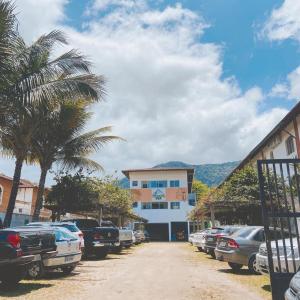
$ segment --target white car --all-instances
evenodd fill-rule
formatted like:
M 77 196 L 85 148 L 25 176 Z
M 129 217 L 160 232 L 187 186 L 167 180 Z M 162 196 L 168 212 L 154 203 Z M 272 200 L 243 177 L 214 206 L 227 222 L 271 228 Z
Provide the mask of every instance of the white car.
M 82 252 L 84 252 L 84 236 L 81 230 L 77 227 L 75 223 L 62 221 L 60 222 L 31 222 L 26 225 L 31 226 L 38 226 L 38 227 L 42 226 L 61 227 L 67 228 L 70 231 L 80 239 L 81 243 Z
M 205 237 L 206 233 L 210 230 L 206 229 L 195 233 L 193 237 L 193 238 L 192 242 L 193 246 L 197 247 L 199 251 L 204 251 Z
M 57 249 L 56 250 L 57 252 L 56 256 L 47 258 L 41 260 L 40 255 L 36 255 L 33 262 L 27 272 L 28 277 L 35 279 L 42 277 L 44 273 L 50 270 L 57 269 L 61 269 L 65 275 L 70 274 L 75 268 L 80 261 L 82 256 L 81 247 L 81 242 L 79 238 L 75 235 L 71 233 L 68 229 L 61 227 L 53 227 L 54 233 L 55 231 Z
M 285 257 L 283 240 L 277 240 L 278 245 L 279 259 L 277 253 L 276 242 L 272 240 L 271 244 L 273 260 L 274 270 L 275 272 L 294 273 L 299 269 L 300 265 L 299 249 L 297 242 L 297 237 L 292 239 L 293 248 L 293 252 L 291 246 L 290 239 L 285 239 L 286 253 L 286 260 Z M 256 263 L 258 271 L 263 274 L 269 274 L 269 268 L 266 243 L 260 245 L 259 251 L 256 255 Z M 294 259 L 292 258 L 294 253 Z M 295 262 L 295 268 L 293 267 Z M 280 261 L 280 266 L 279 264 Z

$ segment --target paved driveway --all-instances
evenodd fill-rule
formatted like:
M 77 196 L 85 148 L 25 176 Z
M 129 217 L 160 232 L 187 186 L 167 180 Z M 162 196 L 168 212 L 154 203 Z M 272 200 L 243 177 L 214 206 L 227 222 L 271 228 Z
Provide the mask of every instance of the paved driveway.
M 24 281 L 17 290 L 8 294 L 0 291 L 0 298 L 8 295 L 10 299 L 49 299 L 53 300 L 62 299 L 75 299 L 128 300 L 181 300 L 186 299 L 193 300 L 206 299 L 257 300 L 262 298 L 253 291 L 232 279 L 228 274 L 219 272 L 197 258 L 198 253 L 192 250 L 190 246 L 180 243 L 150 243 L 132 249 L 121 255 L 111 255 L 109 259 L 101 261 L 94 260 L 82 262 L 73 275 L 68 277 L 61 277 L 57 275 L 52 275 L 45 280 L 33 282 Z

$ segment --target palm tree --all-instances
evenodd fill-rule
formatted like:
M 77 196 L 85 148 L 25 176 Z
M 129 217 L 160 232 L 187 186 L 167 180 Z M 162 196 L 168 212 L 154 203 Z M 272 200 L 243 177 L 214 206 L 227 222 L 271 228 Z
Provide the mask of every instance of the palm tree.
M 82 133 L 86 124 L 90 117 L 91 113 L 87 112 L 88 103 L 85 101 L 76 102 L 66 101 L 60 104 L 59 108 L 53 111 L 49 111 L 42 106 L 39 112 L 41 120 L 39 128 L 34 137 L 31 160 L 39 163 L 41 171 L 37 199 L 34 211 L 33 220 L 38 221 L 43 202 L 45 182 L 48 171 L 52 168 L 53 163 L 59 163 L 62 168 L 73 169 L 77 167 L 82 168 L 103 169 L 98 163 L 88 158 L 89 155 L 97 151 L 107 143 L 120 138 L 105 134 L 111 131 L 110 127 L 101 128 L 90 132 Z
M 20 36 L 16 35 L 16 41 L 9 56 L 10 65 L 6 73 L 6 80 L 5 84 L 0 86 L 0 105 L 6 114 L 1 114 L 0 123 L 0 139 L 3 152 L 8 155 L 16 159 L 13 181 L 9 202 L 4 222 L 5 226 L 10 226 L 20 180 L 22 167 L 29 154 L 32 143 L 32 137 L 39 126 L 38 122 L 39 118 L 36 112 L 36 106 L 43 104 L 46 109 L 50 110 L 56 108 L 58 102 L 67 99 L 75 102 L 83 99 L 90 102 L 101 100 L 104 92 L 103 88 L 104 82 L 103 77 L 94 75 L 90 71 L 90 63 L 80 54 L 74 50 L 69 51 L 52 60 L 53 51 L 58 44 L 67 44 L 66 38 L 62 32 L 58 31 L 53 31 L 48 34 L 42 36 L 34 43 L 28 47 Z

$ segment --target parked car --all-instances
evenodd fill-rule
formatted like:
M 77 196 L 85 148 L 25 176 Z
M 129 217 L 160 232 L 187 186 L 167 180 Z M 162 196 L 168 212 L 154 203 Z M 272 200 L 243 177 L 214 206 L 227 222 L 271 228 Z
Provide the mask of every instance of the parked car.
M 26 254 L 22 251 L 21 244 L 21 238 L 18 232 L 12 231 L 6 231 L 0 230 L 0 280 L 3 284 L 8 286 L 12 285 L 16 285 L 25 275 L 29 263 L 34 259 L 34 255 Z
M 81 242 L 81 249 L 83 253 L 84 251 L 84 239 L 82 231 L 77 227 L 75 223 L 62 221 L 60 222 L 31 222 L 26 225 L 29 226 L 46 226 L 59 227 L 63 227 L 67 229 L 79 238 Z
M 259 250 L 259 246 L 265 241 L 264 231 L 263 227 L 259 226 L 249 226 L 242 228 L 230 236 L 224 236 L 219 238 L 217 244 L 215 251 L 216 258 L 221 261 L 226 261 L 233 270 L 236 271 L 240 269 L 244 266 L 248 266 L 249 269 L 252 273 L 259 274 L 256 264 L 256 255 Z
M 145 239 L 143 231 L 139 230 L 135 231 L 134 230 L 135 240 L 136 240 L 135 244 L 139 244 L 143 242 Z
M 294 273 L 299 270 L 300 264 L 300 259 L 299 254 L 300 254 L 298 245 L 297 238 L 292 238 L 293 252 L 292 250 L 291 243 L 289 238 L 284 240 L 277 240 L 279 258 L 277 252 L 276 242 L 272 240 L 271 245 L 272 252 L 274 271 L 277 272 L 290 273 Z M 267 247 L 265 242 L 259 246 L 259 251 L 256 255 L 256 261 L 258 270 L 263 274 L 269 274 L 269 269 Z M 284 244 L 285 242 L 286 256 L 284 250 Z M 294 254 L 294 259 L 292 258 Z M 294 265 L 295 262 L 295 267 Z
M 30 267 L 28 269 L 27 274 L 29 278 L 36 279 L 41 278 L 45 273 L 50 271 L 54 269 L 58 269 L 62 270 L 65 275 L 70 274 L 75 268 L 81 259 L 82 254 L 81 249 L 81 242 L 79 238 L 75 235 L 71 233 L 68 229 L 61 227 L 51 227 L 55 234 L 55 240 L 57 247 L 57 252 L 55 256 L 48 257 L 44 257 L 36 256 Z
M 290 282 L 289 287 L 285 293 L 285 300 L 297 300 L 299 299 L 300 291 L 300 271 L 298 271 L 293 277 L 291 281 Z
M 83 232 L 85 248 L 85 256 L 94 255 L 98 258 L 102 259 L 106 257 L 110 249 L 116 247 L 120 247 L 119 236 L 119 230 L 116 228 L 111 226 L 105 227 L 100 225 L 98 221 L 94 219 L 70 219 L 68 220 L 64 220 L 70 222 L 75 223 L 78 228 Z
M 215 228 L 205 229 L 195 233 L 194 237 L 193 238 L 193 246 L 196 246 L 197 248 L 200 252 L 205 251 L 204 249 L 205 245 L 205 241 L 206 235 L 210 233 L 213 230 L 219 229 L 219 227 L 213 227 Z
M 240 229 L 242 227 L 240 226 L 223 226 L 225 227 L 216 228 L 209 230 L 204 236 L 204 243 L 203 247 L 204 251 L 208 253 L 214 258 L 215 258 L 215 253 L 214 251 L 216 247 L 218 239 L 225 236 L 229 236 Z
M 0 281 L 7 285 L 17 284 L 26 274 L 28 270 L 32 265 L 32 263 L 37 256 L 42 257 L 51 257 L 57 254 L 56 249 L 55 236 L 53 230 L 49 229 L 22 227 L 17 228 L 11 228 L 0 230 Z

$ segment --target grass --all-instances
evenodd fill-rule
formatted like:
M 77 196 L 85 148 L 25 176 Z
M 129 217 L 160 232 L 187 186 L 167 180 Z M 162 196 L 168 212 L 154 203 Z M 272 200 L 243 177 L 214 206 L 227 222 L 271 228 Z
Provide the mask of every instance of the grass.
M 272 300 L 271 289 L 269 277 L 264 275 L 257 275 L 250 273 L 248 269 L 244 267 L 236 273 L 229 267 L 227 263 L 218 261 L 214 259 L 209 255 L 200 252 L 194 247 L 188 245 L 190 251 L 196 252 L 197 256 L 197 261 L 201 261 L 203 263 L 207 264 L 211 268 L 219 272 L 227 274 L 229 278 L 240 283 L 241 284 L 247 286 L 251 290 L 260 294 L 264 300 Z

